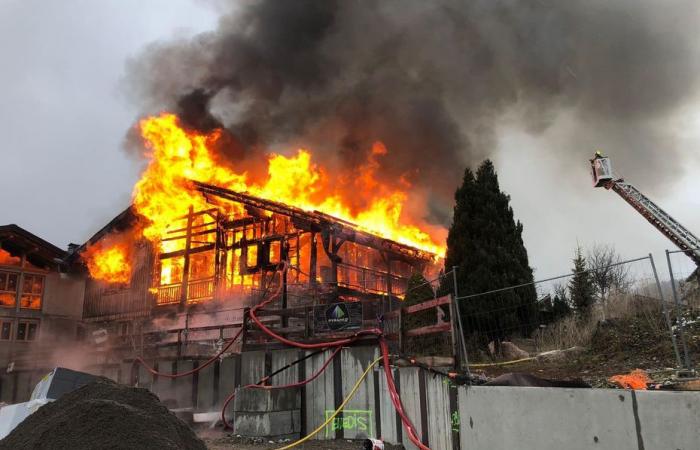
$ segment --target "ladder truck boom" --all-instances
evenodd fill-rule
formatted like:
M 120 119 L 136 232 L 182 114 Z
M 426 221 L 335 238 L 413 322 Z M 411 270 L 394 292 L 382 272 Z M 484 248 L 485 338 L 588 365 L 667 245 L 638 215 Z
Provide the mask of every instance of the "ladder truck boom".
M 670 240 L 700 267 L 700 240 L 676 220 L 632 185 L 621 178 L 615 179 L 612 172 L 610 159 L 597 152 L 594 158 L 590 160 L 594 187 L 602 187 L 615 192 L 636 210 L 649 222 Z

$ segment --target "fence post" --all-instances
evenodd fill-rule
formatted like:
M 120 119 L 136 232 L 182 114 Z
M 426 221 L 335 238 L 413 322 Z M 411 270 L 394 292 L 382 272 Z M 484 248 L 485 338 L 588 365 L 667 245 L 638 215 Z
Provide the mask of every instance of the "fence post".
M 678 367 L 682 367 L 681 357 L 678 349 L 675 337 L 667 308 L 665 302 L 657 271 L 654 262 L 653 255 L 649 252 L 649 258 L 652 269 L 657 287 L 660 301 L 662 306 L 662 311 L 664 315 L 671 338 L 673 347 L 677 362 Z
M 457 266 L 453 266 L 452 271 L 453 276 L 454 292 L 454 303 L 457 320 L 459 327 L 459 336 L 463 353 L 463 358 L 461 362 L 462 366 L 466 371 L 468 375 L 470 375 L 469 364 L 466 343 L 465 344 L 464 330 L 462 322 L 461 313 L 459 305 L 458 287 L 457 278 Z
M 683 349 L 685 366 L 686 370 L 692 370 L 692 366 L 688 350 L 683 322 L 681 312 L 681 306 L 676 287 L 669 250 L 665 250 L 669 272 L 673 296 L 676 309 L 677 326 L 680 331 L 681 343 Z

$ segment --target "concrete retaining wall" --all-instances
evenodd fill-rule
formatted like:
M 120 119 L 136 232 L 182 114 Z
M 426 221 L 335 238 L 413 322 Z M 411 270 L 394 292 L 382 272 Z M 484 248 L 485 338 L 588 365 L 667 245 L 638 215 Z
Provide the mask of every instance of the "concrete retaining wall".
M 457 387 L 447 380 L 416 368 L 394 369 L 395 379 L 406 411 L 423 441 L 434 450 L 467 449 L 535 449 L 540 450 L 579 449 L 642 450 L 663 449 L 696 450 L 700 448 L 700 392 L 625 391 L 621 390 L 512 387 Z M 139 369 L 139 384 L 150 388 L 171 407 L 190 408 L 199 413 L 218 410 L 226 396 L 238 385 L 256 382 L 261 377 L 297 360 L 306 353 L 294 349 L 268 352 L 252 352 L 226 358 L 193 376 L 175 380 L 154 377 Z M 301 406 L 301 416 L 290 418 L 290 423 L 299 424 L 303 435 L 319 426 L 347 395 L 364 370 L 379 354 L 373 347 L 357 347 L 343 350 L 317 379 L 296 393 L 284 395 L 290 405 L 276 405 L 275 410 L 292 410 Z M 381 437 L 392 443 L 402 442 L 409 449 L 415 448 L 408 440 L 391 402 L 383 370 L 378 365 L 365 380 L 342 414 L 314 438 L 319 439 Z M 27 373 L 2 374 L 0 390 L 4 401 L 11 401 L 10 396 L 27 396 L 42 373 Z M 327 351 L 310 358 L 273 378 L 271 384 L 285 384 L 309 377 L 319 370 L 331 353 Z M 130 363 L 99 370 L 106 376 L 128 383 L 132 375 Z M 190 370 L 199 361 L 158 361 L 159 370 L 165 372 Z

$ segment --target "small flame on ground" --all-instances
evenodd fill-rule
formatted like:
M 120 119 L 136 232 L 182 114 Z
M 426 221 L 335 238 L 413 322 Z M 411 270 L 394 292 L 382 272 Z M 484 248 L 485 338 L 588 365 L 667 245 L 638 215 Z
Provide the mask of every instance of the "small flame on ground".
M 615 384 L 624 389 L 645 390 L 647 389 L 647 385 L 652 381 L 644 370 L 640 369 L 636 369 L 627 374 L 615 375 L 609 378 L 610 382 Z

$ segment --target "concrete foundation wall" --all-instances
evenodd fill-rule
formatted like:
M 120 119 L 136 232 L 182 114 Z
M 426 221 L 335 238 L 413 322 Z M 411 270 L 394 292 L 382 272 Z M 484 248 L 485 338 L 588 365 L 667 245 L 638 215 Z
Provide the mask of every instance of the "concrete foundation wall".
M 416 368 L 402 368 L 393 371 L 405 410 L 422 440 L 434 450 L 467 449 L 499 449 L 576 450 L 580 449 L 641 450 L 664 449 L 695 450 L 700 448 L 700 392 L 678 392 L 518 387 L 476 387 L 456 386 L 446 379 Z M 301 436 L 319 426 L 347 395 L 364 370 L 379 355 L 374 347 L 357 347 L 342 350 L 318 378 L 297 392 L 255 393 L 241 398 L 236 408 L 250 413 L 238 420 L 249 420 L 254 425 L 265 424 L 275 430 L 273 416 L 256 418 L 252 416 L 267 409 L 285 417 L 285 432 L 300 429 Z M 143 369 L 138 372 L 139 385 L 151 388 L 168 406 L 175 408 L 191 408 L 196 412 L 217 411 L 235 386 L 257 382 L 262 377 L 308 354 L 297 350 L 268 351 L 229 356 L 192 376 L 174 380 L 163 377 L 154 378 Z M 319 439 L 379 437 L 390 443 L 404 443 L 407 449 L 413 449 L 392 405 L 383 369 L 378 365 L 364 381 L 341 415 L 314 438 Z M 36 372 L 2 374 L 0 390 L 2 401 L 23 400 L 43 374 Z M 309 377 L 320 369 L 332 352 L 327 351 L 310 357 L 270 380 L 272 385 L 285 384 Z M 180 360 L 176 364 L 172 361 L 158 361 L 158 370 L 168 373 L 185 371 L 204 361 Z M 102 369 L 102 374 L 128 383 L 132 375 L 130 363 Z M 267 399 L 249 404 L 256 395 Z M 230 418 L 234 412 L 233 403 L 227 412 Z

